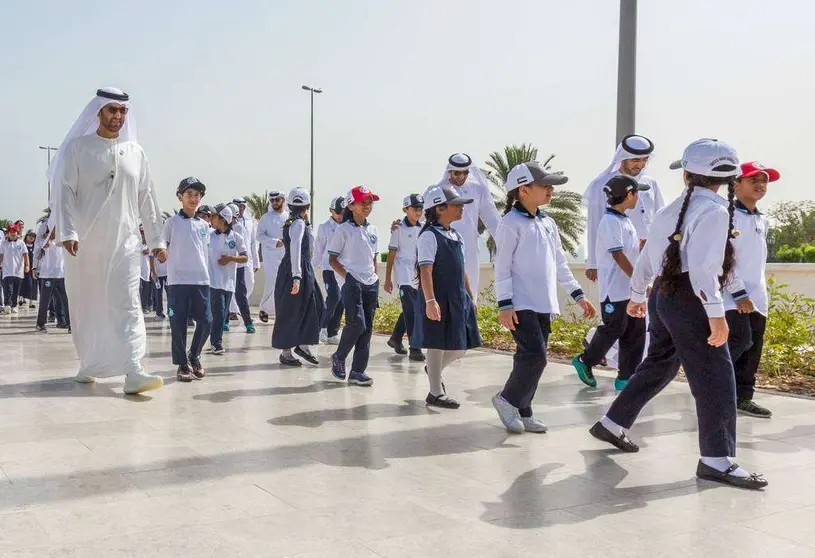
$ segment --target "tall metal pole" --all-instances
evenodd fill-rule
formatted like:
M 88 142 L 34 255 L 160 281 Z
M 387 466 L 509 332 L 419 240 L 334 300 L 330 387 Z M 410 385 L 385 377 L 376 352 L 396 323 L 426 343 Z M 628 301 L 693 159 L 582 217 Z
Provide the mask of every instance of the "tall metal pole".
M 50 170 L 51 160 L 51 152 L 54 151 L 54 152 L 58 151 L 58 148 L 47 146 L 39 146 L 39 149 L 47 151 L 47 157 L 48 167 Z M 51 193 L 51 183 L 49 178 L 47 185 L 47 194 L 49 203 L 50 203 Z
M 314 146 L 314 91 L 312 88 L 310 91 L 310 197 L 311 201 L 310 216 L 310 222 L 314 224 Z
M 316 94 L 323 93 L 321 89 L 305 85 L 302 85 L 302 89 L 310 92 L 310 190 L 311 204 L 310 215 L 311 221 L 313 224 L 314 214 L 314 133 L 314 95 Z
M 620 142 L 624 136 L 635 133 L 636 97 L 636 53 L 637 31 L 637 0 L 620 0 L 619 46 L 618 55 L 617 113 L 616 142 Z

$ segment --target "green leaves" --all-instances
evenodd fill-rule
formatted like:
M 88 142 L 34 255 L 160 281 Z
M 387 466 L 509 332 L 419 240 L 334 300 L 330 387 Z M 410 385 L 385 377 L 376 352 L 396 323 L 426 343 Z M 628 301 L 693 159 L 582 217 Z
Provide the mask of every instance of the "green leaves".
M 268 192 L 264 192 L 263 196 L 256 193 L 252 193 L 244 197 L 248 208 L 255 220 L 259 220 L 267 211 L 268 207 Z

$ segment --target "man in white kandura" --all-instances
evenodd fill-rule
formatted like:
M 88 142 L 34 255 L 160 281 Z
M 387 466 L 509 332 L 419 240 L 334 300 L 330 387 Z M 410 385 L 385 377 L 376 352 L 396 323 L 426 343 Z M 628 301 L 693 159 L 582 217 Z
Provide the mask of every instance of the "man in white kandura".
M 256 237 L 261 246 L 265 279 L 264 293 L 260 303 L 259 318 L 264 323 L 268 322 L 270 316 L 274 316 L 275 312 L 274 293 L 278 270 L 285 253 L 283 242 L 283 227 L 289 216 L 289 212 L 285 210 L 285 194 L 278 191 L 271 191 L 269 195 L 269 207 L 267 213 L 259 220 Z
M 477 299 L 479 292 L 479 277 L 480 273 L 478 221 L 480 217 L 490 234 L 494 236 L 501 221 L 501 217 L 495 205 L 486 175 L 472 161 L 469 155 L 462 153 L 455 153 L 449 157 L 447 166 L 439 183 L 442 187 L 449 184 L 454 186 L 463 198 L 473 198 L 473 203 L 465 205 L 462 219 L 452 224 L 452 228 L 456 230 L 463 238 L 465 250 L 465 268 L 474 298 Z
M 76 382 L 91 383 L 98 377 L 126 376 L 124 393 L 133 394 L 160 388 L 163 382 L 161 377 L 144 373 L 141 362 L 146 352 L 146 330 L 139 299 L 140 265 L 143 250 L 138 226 L 141 219 L 150 251 L 161 261 L 166 260 L 166 249 L 161 240 L 161 219 L 146 155 L 137 141 L 136 128 L 128 95 L 116 88 L 103 88 L 98 91 L 69 131 L 49 169 L 54 195 L 53 209 L 57 241 L 61 243 L 71 257 L 65 259 L 66 286 L 70 302 L 73 339 L 80 362 Z

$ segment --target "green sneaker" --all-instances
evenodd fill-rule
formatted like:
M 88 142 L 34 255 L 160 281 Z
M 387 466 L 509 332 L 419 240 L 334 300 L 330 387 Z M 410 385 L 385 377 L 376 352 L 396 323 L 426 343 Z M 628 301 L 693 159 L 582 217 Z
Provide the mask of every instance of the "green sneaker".
M 743 414 L 759 418 L 766 418 L 768 419 L 772 417 L 772 412 L 769 410 L 755 403 L 754 401 L 748 399 L 737 402 L 737 410 Z
M 614 387 L 616 391 L 623 391 L 627 385 L 629 380 L 625 380 L 618 378 L 617 377 L 614 381 Z
M 256 333 L 256 330 L 253 324 L 251 323 L 250 323 L 245 326 L 246 328 L 246 333 L 252 334 Z
M 589 387 L 596 387 L 597 383 L 593 375 L 591 368 L 581 361 L 581 355 L 578 355 L 573 358 L 571 362 L 575 369 L 581 381 Z

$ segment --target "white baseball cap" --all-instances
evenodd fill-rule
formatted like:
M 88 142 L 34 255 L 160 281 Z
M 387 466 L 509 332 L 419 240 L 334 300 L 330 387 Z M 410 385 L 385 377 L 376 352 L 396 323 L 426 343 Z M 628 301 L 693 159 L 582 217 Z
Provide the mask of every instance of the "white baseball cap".
M 434 185 L 429 188 L 423 197 L 425 210 L 433 207 L 446 204 L 453 205 L 465 205 L 473 202 L 473 198 L 468 198 L 462 197 L 456 188 L 451 185 Z
M 681 160 L 672 162 L 669 169 L 674 170 L 681 168 L 692 173 L 710 177 L 725 178 L 738 176 L 741 172 L 738 155 L 734 148 L 726 143 L 716 139 L 703 138 L 695 141 L 686 147 Z
M 294 187 L 289 193 L 287 199 L 288 205 L 294 207 L 302 207 L 310 205 L 311 201 L 309 193 L 304 187 Z
M 537 161 L 517 164 L 509 173 L 505 185 L 506 192 L 509 192 L 521 186 L 534 184 L 545 185 L 561 185 L 568 182 L 568 178 L 560 171 L 556 172 L 545 169 Z
M 225 205 L 218 213 L 227 223 L 231 223 L 234 217 L 234 213 L 229 205 Z

